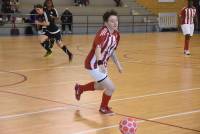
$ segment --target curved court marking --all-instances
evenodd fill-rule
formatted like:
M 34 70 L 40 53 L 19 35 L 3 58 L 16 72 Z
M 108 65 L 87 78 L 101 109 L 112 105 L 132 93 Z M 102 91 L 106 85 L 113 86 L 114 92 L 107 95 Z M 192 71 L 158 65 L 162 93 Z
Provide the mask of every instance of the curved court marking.
M 22 83 L 26 81 L 27 80 L 27 76 L 26 76 L 22 74 L 11 71 L 0 70 L 0 72 L 5 73 L 13 74 L 21 77 L 22 79 L 22 80 L 14 82 L 15 83 L 8 84 L 0 85 L 0 89 L 2 87 L 7 87 L 17 85 Z
M 20 117 L 31 115 L 39 114 L 41 113 L 57 111 L 64 110 L 68 109 L 69 107 L 66 108 L 66 106 L 61 106 L 59 107 L 51 108 L 38 111 L 32 112 L 23 113 L 19 114 L 8 115 L 4 115 L 0 116 L 0 120 L 4 119 L 8 119 Z M 0 91 L 0 92 L 5 93 L 12 94 L 20 96 L 27 97 L 39 100 L 53 102 L 53 103 L 62 104 L 69 106 L 75 107 L 78 108 L 84 108 L 85 106 L 94 105 L 92 104 L 97 104 L 97 102 L 92 103 L 88 103 L 80 105 L 69 104 L 67 103 L 57 101 L 44 98 L 36 97 L 23 94 L 13 92 L 5 91 Z M 200 88 L 190 88 L 192 89 L 177 90 L 169 92 L 165 92 L 150 94 L 146 94 L 146 95 L 130 97 L 118 99 L 115 99 L 111 100 L 111 102 L 118 101 L 126 100 L 137 99 L 148 97 L 154 96 L 158 96 L 168 94 L 183 92 L 191 91 L 200 90 Z
M 163 123 L 157 121 L 155 120 L 165 119 L 173 117 L 177 117 L 191 114 L 200 113 L 200 109 L 197 110 L 186 112 L 179 113 L 167 115 L 165 116 L 161 116 L 148 119 L 143 119 L 135 117 L 131 117 L 134 118 L 138 119 L 140 120 L 136 122 L 138 123 L 142 123 L 147 121 L 148 122 L 152 122 L 164 125 L 172 126 L 173 127 L 177 127 L 181 129 L 185 129 L 197 132 L 200 132 L 200 130 L 190 129 L 184 127 L 176 126 L 171 124 Z M 95 129 L 91 129 L 75 133 L 72 134 L 87 134 L 93 132 L 95 132 L 107 129 L 113 128 L 117 128 L 119 125 L 120 124 L 116 124 L 108 126 Z M 122 114 L 118 114 L 116 115 L 120 115 Z M 127 115 L 123 115 L 121 116 L 125 116 Z

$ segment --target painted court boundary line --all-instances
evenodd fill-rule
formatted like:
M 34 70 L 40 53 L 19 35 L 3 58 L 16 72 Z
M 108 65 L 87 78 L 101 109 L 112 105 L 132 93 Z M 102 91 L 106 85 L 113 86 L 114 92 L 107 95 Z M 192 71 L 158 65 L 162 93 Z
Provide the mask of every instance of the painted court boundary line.
M 71 68 L 77 68 L 81 67 L 84 68 L 84 65 L 80 64 L 82 65 L 76 65 L 62 66 L 52 67 L 52 66 L 40 68 L 30 68 L 24 69 L 10 70 L 8 71 L 17 72 L 28 72 L 35 71 L 50 70 L 58 69 Z M 121 63 L 129 63 L 140 64 L 151 65 L 155 65 L 155 64 L 160 66 L 164 66 L 175 65 L 175 67 L 181 67 L 182 65 L 183 64 L 168 63 L 163 63 L 165 62 L 161 63 L 152 63 L 154 62 L 147 63 L 141 60 L 137 59 L 135 60 L 131 60 L 125 61 L 121 60 Z
M 197 90 L 200 90 L 200 88 L 193 88 L 189 89 L 177 90 L 165 92 L 157 93 L 148 94 L 140 96 L 129 97 L 118 99 L 113 99 L 109 101 L 111 102 L 115 102 L 119 101 L 128 100 L 136 99 L 148 97 L 157 96 L 169 94 L 176 93 L 185 92 Z M 90 105 L 97 104 L 100 102 L 93 102 L 95 103 L 82 104 L 85 105 Z
M 2 116 L 0 116 L 0 120 L 5 119 L 15 118 L 20 117 L 32 115 L 44 113 L 48 112 L 52 112 L 57 111 L 69 109 L 69 107 L 63 106 L 59 107 L 58 107 L 46 109 L 33 112 L 29 112 L 25 113 L 17 114 Z M 5 91 L 0 90 L 0 92 L 5 93 L 12 94 L 16 95 L 30 98 L 39 100 L 43 101 L 47 101 L 55 103 L 69 106 L 79 108 L 84 108 L 84 106 L 85 106 L 96 104 L 100 102 L 91 103 L 88 103 L 80 105 L 75 105 L 62 102 L 57 101 L 44 98 L 36 97 L 23 94 L 13 92 Z M 199 90 L 200 88 L 193 88 L 189 89 L 177 90 L 169 92 L 165 92 L 150 94 L 139 96 L 123 98 L 124 99 L 114 99 L 109 102 L 112 102 L 127 100 L 130 100 L 143 98 L 148 97 L 163 95 L 168 94 L 184 92 L 190 91 Z

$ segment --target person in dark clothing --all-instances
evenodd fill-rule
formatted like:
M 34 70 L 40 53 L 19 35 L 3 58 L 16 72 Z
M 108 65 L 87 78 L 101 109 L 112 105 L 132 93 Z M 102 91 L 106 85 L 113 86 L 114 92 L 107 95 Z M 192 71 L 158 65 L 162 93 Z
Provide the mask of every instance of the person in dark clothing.
M 67 7 L 64 12 L 63 12 L 61 16 L 62 28 L 62 30 L 63 34 L 66 30 L 66 25 L 67 25 L 69 29 L 68 33 L 70 33 L 71 35 L 72 31 L 72 26 L 73 18 L 72 14 Z
M 82 6 L 83 5 L 83 1 L 85 0 L 74 0 L 74 1 L 75 6 Z
M 3 13 L 13 13 L 11 9 L 10 0 L 3 0 L 2 3 L 3 1 L 2 6 L 1 10 L 2 12 Z M 7 21 L 10 21 L 11 15 L 7 15 Z
M 34 4 L 34 8 L 35 9 L 31 10 L 30 15 L 29 22 L 35 29 L 36 31 L 36 25 L 34 24 L 36 20 L 36 14 L 37 16 L 36 7 Z
M 74 0 L 74 5 L 77 6 L 78 6 L 78 0 Z
M 81 0 L 83 1 L 83 5 L 86 6 L 90 5 L 89 4 L 89 0 Z
M 19 0 L 10 0 L 11 9 L 13 13 L 18 12 L 19 12 Z
M 12 13 L 10 2 L 10 0 L 4 0 L 2 4 L 1 12 L 2 11 L 4 13 Z
M 35 4 L 34 7 L 30 12 L 29 14 L 31 15 L 27 18 L 23 18 L 23 20 L 25 23 L 29 23 L 30 25 L 31 26 L 26 26 L 25 30 L 25 34 L 28 35 L 33 35 L 33 33 L 34 35 L 33 28 L 36 33 L 37 29 L 37 25 L 36 27 L 35 23 L 37 16 L 37 14 Z
M 41 32 L 40 37 L 40 41 L 43 48 L 47 50 L 46 51 L 45 57 L 46 57 L 52 54 L 51 48 L 52 48 L 49 43 L 49 39 L 53 38 L 54 39 L 55 39 L 57 45 L 68 55 L 69 59 L 69 61 L 72 61 L 73 55 L 69 50 L 66 45 L 64 45 L 62 41 L 62 37 L 60 31 L 60 30 L 56 24 L 55 23 L 54 19 L 52 18 L 52 14 L 55 14 L 55 11 L 52 10 L 53 13 L 51 14 L 48 13 L 43 10 L 43 6 L 39 4 L 37 5 L 36 6 L 36 11 L 38 15 L 37 20 L 35 22 L 38 27 L 38 28 Z
M 118 7 L 122 6 L 122 4 L 121 0 L 114 0 L 116 4 L 117 8 Z

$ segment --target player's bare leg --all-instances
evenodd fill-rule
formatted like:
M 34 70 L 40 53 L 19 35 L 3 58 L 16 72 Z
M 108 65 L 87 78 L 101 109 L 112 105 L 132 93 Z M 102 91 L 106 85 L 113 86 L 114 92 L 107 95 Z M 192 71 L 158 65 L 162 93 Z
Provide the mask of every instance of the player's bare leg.
M 73 58 L 73 55 L 69 50 L 62 42 L 61 40 L 56 42 L 59 47 L 69 56 L 69 61 L 71 62 Z
M 102 96 L 102 100 L 99 111 L 103 114 L 110 114 L 110 115 L 114 114 L 112 110 L 111 111 L 111 107 L 108 106 L 108 104 L 115 89 L 115 87 L 112 81 L 108 78 L 108 77 L 103 80 L 104 81 L 98 82 L 91 82 L 84 85 L 82 85 L 76 84 L 75 87 L 75 96 L 78 101 L 79 101 L 82 93 L 86 91 L 102 90 L 105 89 Z
M 190 55 L 189 46 L 189 44 L 191 37 L 188 33 L 186 36 L 185 34 L 185 38 L 184 51 L 185 56 L 186 55 Z

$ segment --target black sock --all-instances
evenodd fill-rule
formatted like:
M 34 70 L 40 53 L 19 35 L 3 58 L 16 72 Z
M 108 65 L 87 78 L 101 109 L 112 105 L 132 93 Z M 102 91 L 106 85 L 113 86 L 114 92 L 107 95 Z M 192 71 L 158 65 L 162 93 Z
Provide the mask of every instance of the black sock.
M 63 45 L 62 50 L 66 53 L 68 53 L 68 50 L 65 45 L 64 47 Z
M 49 43 L 50 42 L 46 40 L 46 42 L 45 40 L 42 44 L 41 42 L 42 47 L 46 49 L 47 51 L 51 51 Z

